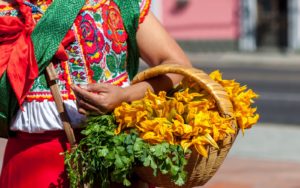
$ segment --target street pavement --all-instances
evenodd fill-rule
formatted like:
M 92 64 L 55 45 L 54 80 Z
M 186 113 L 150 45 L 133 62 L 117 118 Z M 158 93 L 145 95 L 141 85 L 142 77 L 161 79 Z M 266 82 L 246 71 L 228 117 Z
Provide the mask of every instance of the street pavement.
M 234 144 L 227 158 L 215 175 L 203 188 L 300 188 L 300 126 L 265 124 L 257 124 L 253 128 L 246 130 L 244 135 L 240 134 Z
M 229 154 L 220 168 L 208 183 L 202 188 L 300 188 L 300 119 L 299 115 L 300 109 L 300 56 L 296 54 L 265 54 L 255 53 L 251 54 L 225 53 L 215 54 L 217 53 L 197 53 L 189 54 L 188 55 L 195 67 L 199 67 L 206 71 L 210 71 L 218 68 L 224 73 L 224 77 L 234 78 L 258 92 L 261 96 L 257 103 L 260 115 L 262 116 L 260 122 L 252 128 L 245 131 L 244 135 L 240 133 L 233 146 Z M 5 144 L 5 140 L 0 138 L 0 169 Z

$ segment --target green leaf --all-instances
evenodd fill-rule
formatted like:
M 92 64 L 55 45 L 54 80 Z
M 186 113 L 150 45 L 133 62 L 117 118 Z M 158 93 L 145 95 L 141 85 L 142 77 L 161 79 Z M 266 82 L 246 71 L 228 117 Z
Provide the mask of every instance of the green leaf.
M 128 186 L 128 187 L 131 186 L 131 183 L 128 179 L 124 179 L 123 181 L 123 185 Z
M 99 79 L 100 81 L 103 74 L 103 70 L 98 64 L 94 66 L 91 66 L 91 68 L 94 74 L 93 75 L 92 79 L 98 81 Z
M 104 160 L 102 163 L 103 167 L 108 168 L 112 166 L 113 162 L 109 160 Z
M 124 144 L 129 145 L 133 144 L 134 142 L 134 141 L 131 136 L 132 135 L 128 135 L 125 137 Z
M 102 157 L 106 156 L 109 152 L 107 148 L 108 147 L 104 147 L 103 149 L 98 150 L 98 156 L 99 158 Z
M 125 140 L 121 137 L 123 135 L 119 135 L 121 136 L 116 137 L 113 138 L 113 141 L 116 146 L 123 144 L 123 140 Z
M 131 161 L 129 157 L 125 156 L 121 156 L 121 161 L 122 159 L 123 164 L 128 165 L 130 165 Z
M 181 186 L 185 184 L 185 180 L 180 176 L 175 182 L 176 185 Z
M 88 129 L 86 129 L 82 131 L 81 130 L 81 134 L 85 135 L 89 135 L 91 132 L 92 131 Z
M 144 145 L 142 141 L 137 139 L 135 143 L 134 144 L 134 148 L 133 146 L 134 150 L 135 151 L 139 151 L 143 149 L 143 145 Z
M 159 166 L 159 168 L 162 174 L 167 174 L 169 171 L 167 166 L 165 162 L 163 161 L 162 161 Z
M 134 153 L 133 149 L 133 145 L 129 145 L 126 147 L 126 151 L 130 154 L 133 155 Z
M 111 72 L 115 73 L 117 70 L 117 61 L 115 57 L 115 55 L 111 54 L 107 55 L 106 58 L 107 66 L 110 71 Z
M 170 165 L 171 167 L 172 163 L 172 162 L 170 158 L 168 157 L 165 159 L 166 165 Z
M 117 153 L 120 154 L 124 152 L 125 151 L 126 151 L 124 147 L 122 146 L 118 146 L 115 148 Z
M 178 166 L 172 165 L 171 168 L 171 175 L 174 176 L 179 172 L 180 168 Z
M 151 158 L 153 157 L 149 156 L 145 158 L 143 165 L 146 167 L 150 166 L 151 160 Z
M 95 21 L 100 21 L 101 20 L 101 16 L 97 13 L 96 13 L 94 14 L 93 14 Z
M 121 62 L 119 66 L 120 70 L 125 70 L 126 68 L 125 64 L 126 65 L 127 54 L 125 53 L 123 54 L 122 54 L 121 58 Z
M 107 154 L 105 158 L 109 160 L 111 160 L 115 159 L 115 152 L 113 151 L 109 151 L 109 153 Z
M 157 169 L 157 165 L 155 161 L 154 161 L 152 157 L 150 160 L 150 167 L 155 170 Z
M 120 168 L 120 169 L 124 167 L 124 165 L 123 161 L 122 161 L 120 156 L 118 155 L 114 156 L 116 157 L 114 165 L 117 167 L 115 168 Z

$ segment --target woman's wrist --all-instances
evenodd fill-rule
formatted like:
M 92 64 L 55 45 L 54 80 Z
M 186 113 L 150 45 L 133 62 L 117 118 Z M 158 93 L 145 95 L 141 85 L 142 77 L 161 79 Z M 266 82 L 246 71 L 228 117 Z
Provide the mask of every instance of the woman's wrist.
M 153 90 L 152 86 L 147 82 L 142 82 L 123 88 L 123 101 L 129 103 L 135 100 L 138 100 L 144 97 L 145 93 L 147 90 L 148 89 Z
M 160 91 L 167 91 L 171 89 L 183 79 L 182 75 L 174 74 L 168 74 L 164 75 L 160 75 L 141 82 L 131 85 L 125 88 L 123 88 L 124 90 L 123 92 L 124 96 L 123 101 L 129 103 L 135 100 L 138 100 L 144 97 L 147 90 L 149 89 L 154 92 L 157 93 Z
M 123 97 L 122 98 L 122 102 L 127 102 L 127 103 L 131 102 L 130 99 L 130 92 L 129 94 L 130 88 L 132 86 L 128 86 L 128 87 L 123 88 L 123 92 L 122 93 Z

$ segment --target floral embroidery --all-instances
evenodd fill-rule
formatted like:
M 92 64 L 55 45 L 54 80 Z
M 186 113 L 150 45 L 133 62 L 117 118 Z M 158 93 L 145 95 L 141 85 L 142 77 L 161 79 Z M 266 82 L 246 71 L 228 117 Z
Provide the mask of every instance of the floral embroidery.
M 58 84 L 60 89 L 63 100 L 75 100 L 75 96 L 73 92 L 70 89 L 71 82 L 68 64 L 67 62 L 61 62 L 60 64 L 56 64 L 54 65 L 57 72 L 59 76 Z M 54 100 L 50 90 L 46 81 L 45 75 L 41 75 L 36 79 L 30 92 L 27 94 L 26 99 L 27 101 L 31 101 L 35 100 L 38 101 L 42 101 L 47 100 L 52 101 Z
M 72 71 L 72 75 L 76 78 L 75 79 L 81 80 L 86 78 L 85 77 L 83 72 L 75 71 L 73 73 Z
M 112 49 L 118 54 L 122 53 L 120 52 L 122 51 L 126 51 L 127 49 L 126 41 L 127 39 L 127 34 L 125 31 L 122 19 L 119 11 L 117 5 L 113 2 L 111 1 L 109 5 L 103 5 L 102 9 L 103 27 L 105 35 L 108 39 L 112 41 Z
M 80 12 L 85 12 L 83 11 L 90 10 L 95 11 L 99 9 L 100 8 L 102 4 L 103 4 L 108 0 L 86 0 L 86 4 L 82 9 Z
M 94 72 L 96 71 L 91 68 L 96 64 L 100 64 L 101 61 L 103 57 L 103 49 L 105 45 L 104 37 L 103 35 L 98 28 L 94 19 L 89 11 L 88 11 L 81 13 L 77 18 L 75 22 L 77 34 L 81 49 L 84 55 L 84 57 L 88 71 L 89 81 L 91 82 L 95 82 L 97 81 L 94 76 Z
M 85 64 L 88 68 L 88 77 L 91 82 L 106 82 L 112 79 L 125 72 L 126 72 L 125 64 L 126 60 L 127 49 L 127 45 L 126 41 L 127 37 L 123 24 L 119 10 L 116 4 L 111 1 L 107 1 L 102 5 L 101 9 L 95 10 L 90 9 L 90 10 L 82 12 L 80 16 L 76 19 L 75 24 L 76 27 L 75 32 L 77 33 L 76 36 L 84 36 L 84 32 L 83 28 L 87 28 L 84 21 L 81 20 L 87 19 L 84 15 L 92 15 L 93 17 L 92 23 L 98 27 L 89 27 L 89 32 L 93 33 L 92 29 L 96 28 L 98 32 L 101 32 L 104 40 L 98 41 L 102 49 L 103 58 L 97 60 L 97 62 L 93 61 L 89 58 L 85 57 L 86 62 Z M 79 44 L 80 48 L 86 56 L 91 49 L 87 44 L 89 44 L 88 37 L 78 37 Z
M 75 35 L 76 40 L 67 47 L 66 51 L 69 57 L 68 61 L 62 62 L 55 67 L 59 77 L 58 83 L 64 100 L 75 100 L 75 96 L 70 87 L 71 84 L 83 84 L 97 82 L 103 82 L 110 83 L 115 85 L 122 86 L 129 84 L 129 79 L 126 70 L 127 46 L 127 36 L 119 10 L 116 4 L 111 0 L 86 0 L 86 4 L 82 9 L 76 19 L 72 29 Z M 41 75 L 35 82 L 27 96 L 27 101 L 42 101 L 46 100 L 53 101 L 53 98 L 49 89 L 44 75 Z M 0 6 L 0 16 L 18 16 L 18 11 L 11 6 Z M 140 18 L 140 24 L 149 10 L 150 0 L 139 0 L 141 13 Z M 37 6 L 42 10 L 46 11 L 52 0 L 38 1 Z M 34 13 L 32 18 L 37 21 L 41 18 L 42 14 L 38 13 Z
M 102 52 L 104 45 L 104 40 L 103 36 L 97 28 L 96 24 L 92 16 L 88 13 L 84 13 L 80 15 L 79 14 L 78 19 L 77 19 L 75 24 L 78 25 L 78 33 L 80 37 L 80 42 L 84 49 L 84 54 L 86 59 L 90 64 L 99 63 L 103 57 L 103 52 Z
M 84 58 L 83 57 L 82 52 L 77 41 L 74 42 L 74 43 L 69 46 L 66 50 L 68 54 L 69 60 L 68 59 L 69 70 L 71 73 L 70 77 L 71 77 L 72 82 L 75 84 L 80 84 L 89 83 L 91 82 L 88 76 L 89 75 L 88 73 L 89 71 L 86 65 L 86 62 Z M 78 76 L 77 78 L 75 73 L 72 72 L 81 72 L 78 74 L 80 74 L 82 79 L 78 79 Z

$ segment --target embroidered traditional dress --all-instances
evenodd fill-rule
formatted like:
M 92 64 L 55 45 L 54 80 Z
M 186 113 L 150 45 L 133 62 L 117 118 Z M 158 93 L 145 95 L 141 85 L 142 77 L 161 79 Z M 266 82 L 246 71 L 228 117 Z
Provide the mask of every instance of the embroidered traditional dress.
M 126 69 L 127 47 L 127 34 L 124 28 L 120 12 L 116 4 L 111 0 L 87 0 L 77 17 L 71 29 L 75 36 L 75 38 L 65 49 L 69 59 L 54 65 L 59 75 L 59 86 L 73 126 L 77 126 L 86 118 L 77 112 L 74 93 L 70 89 L 70 84 L 82 84 L 104 82 L 124 87 L 128 86 L 130 82 Z M 10 129 L 18 132 L 17 136 L 9 139 L 6 150 L 0 182 L 0 187 L 5 187 L 9 188 L 14 187 L 19 188 L 26 187 L 62 187 L 66 186 L 63 160 L 63 156 L 59 153 L 66 150 L 67 146 L 65 136 L 61 130 L 63 129 L 54 101 L 45 79 L 44 75 L 40 75 L 35 81 L 23 104 L 23 111 L 19 110 L 12 123 Z M 42 16 L 42 11 L 46 11 L 48 6 L 51 4 L 51 0 L 45 0 L 43 1 L 38 1 L 33 12 L 33 18 L 37 23 Z M 0 16 L 12 16 L 16 17 L 20 16 L 18 9 L 15 5 L 0 6 Z M 150 0 L 140 0 L 140 18 L 139 22 L 142 23 L 149 10 Z

